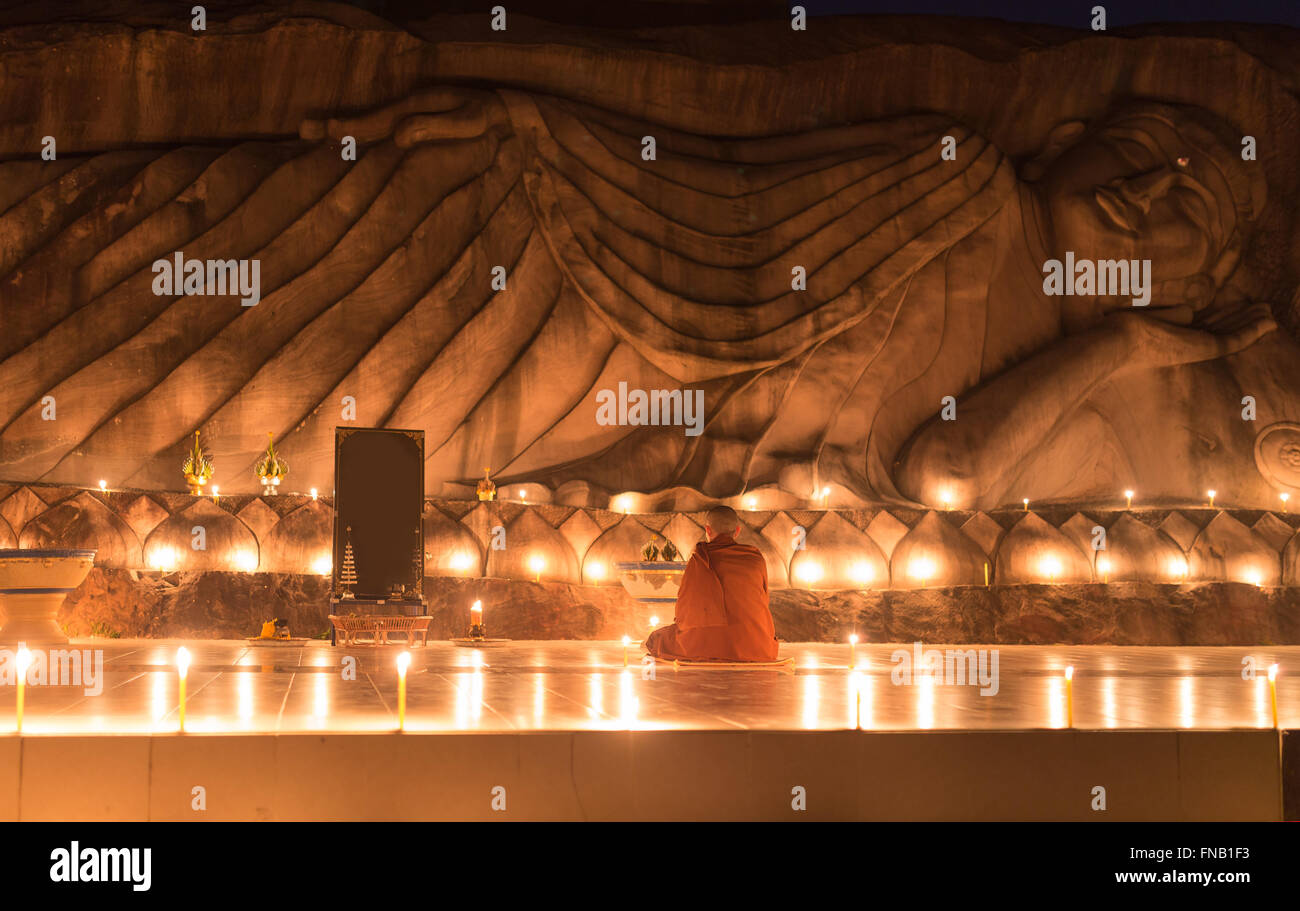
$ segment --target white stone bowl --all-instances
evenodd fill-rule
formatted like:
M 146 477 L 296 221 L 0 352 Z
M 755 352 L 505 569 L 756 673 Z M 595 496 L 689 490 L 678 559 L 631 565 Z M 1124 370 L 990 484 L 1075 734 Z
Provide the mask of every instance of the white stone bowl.
M 634 598 L 643 603 L 675 603 L 686 564 L 671 562 L 620 562 L 615 565 L 620 573 L 620 580 L 625 590 Z
M 36 549 L 0 549 L 0 637 L 0 644 L 15 645 L 20 642 L 30 645 L 66 644 L 68 639 L 57 623 L 57 613 L 65 598 L 83 582 L 92 568 L 96 552 L 92 550 Z

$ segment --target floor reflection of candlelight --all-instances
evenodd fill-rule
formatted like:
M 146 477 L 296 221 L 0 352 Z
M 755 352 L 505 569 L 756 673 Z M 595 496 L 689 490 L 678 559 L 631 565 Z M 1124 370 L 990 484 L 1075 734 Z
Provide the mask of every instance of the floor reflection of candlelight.
M 1268 670 L 1268 679 L 1270 691 L 1273 729 L 1278 729 L 1278 708 L 1277 703 L 1276 680 L 1278 669 L 1278 664 L 1271 664 Z
M 1073 728 L 1072 678 L 1074 670 L 1072 665 L 1066 667 L 1064 673 L 1066 688 L 1066 700 L 1067 728 Z
M 622 636 L 623 656 L 623 663 L 624 667 L 628 667 L 628 648 L 630 644 L 630 637 L 626 635 Z
M 16 699 L 16 727 L 17 733 L 22 734 L 25 699 L 25 691 L 27 671 L 32 663 L 32 655 L 25 645 L 20 645 L 16 657 L 17 686 Z
M 397 656 L 397 663 L 399 678 L 398 705 L 398 732 L 404 731 L 406 708 L 406 677 L 411 657 L 409 652 L 404 651 Z
M 184 647 L 178 648 L 176 659 L 178 675 L 179 713 L 179 731 L 183 734 L 185 730 L 186 684 L 188 671 L 191 661 L 190 652 Z

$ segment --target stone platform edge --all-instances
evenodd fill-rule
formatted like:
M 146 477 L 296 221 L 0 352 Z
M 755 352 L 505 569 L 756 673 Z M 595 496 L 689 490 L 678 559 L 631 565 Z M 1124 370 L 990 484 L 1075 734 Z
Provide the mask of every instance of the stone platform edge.
M 706 730 L 461 733 L 189 734 L 0 737 L 0 821 L 415 821 L 637 820 L 1045 821 L 1270 821 L 1300 817 L 1300 732 L 1270 731 L 721 731 Z

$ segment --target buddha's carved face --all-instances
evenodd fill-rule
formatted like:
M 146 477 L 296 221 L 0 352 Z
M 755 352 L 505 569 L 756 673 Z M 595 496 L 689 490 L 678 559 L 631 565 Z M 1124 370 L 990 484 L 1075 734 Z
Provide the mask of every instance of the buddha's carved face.
M 1219 258 L 1233 232 L 1236 216 L 1228 184 L 1217 167 L 1168 124 L 1159 118 L 1130 115 L 1095 128 L 1059 156 L 1047 169 L 1041 185 L 1050 221 L 1048 241 L 1058 259 L 1071 250 L 1077 259 L 1101 260 L 1124 259 L 1151 260 L 1152 280 L 1158 284 L 1204 273 Z M 1129 300 L 1116 300 L 1115 305 L 1129 305 Z

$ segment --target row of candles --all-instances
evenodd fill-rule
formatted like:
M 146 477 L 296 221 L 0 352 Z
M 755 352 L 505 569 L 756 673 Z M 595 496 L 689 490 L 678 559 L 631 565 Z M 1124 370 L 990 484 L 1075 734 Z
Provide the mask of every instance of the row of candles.
M 917 557 L 910 561 L 905 570 L 908 577 L 922 583 L 937 577 L 939 566 L 933 558 Z M 800 560 L 795 570 L 796 580 L 812 588 L 825 577 L 825 568 L 815 560 Z M 161 547 L 149 552 L 148 563 L 153 570 L 168 572 L 173 571 L 179 563 L 174 549 Z M 852 563 L 847 574 L 855 586 L 865 588 L 875 581 L 875 570 L 869 562 L 863 560 Z M 1065 572 L 1061 558 L 1048 555 L 1037 564 L 1041 577 L 1050 582 L 1056 582 Z M 248 551 L 239 551 L 230 559 L 234 569 L 243 572 L 255 572 L 259 563 L 256 555 Z M 454 572 L 467 572 L 474 569 L 474 558 L 462 552 L 451 555 L 450 566 Z M 586 579 L 598 583 L 607 578 L 606 566 L 600 562 L 590 562 L 582 569 Z M 527 560 L 527 567 L 537 583 L 549 564 L 542 555 L 534 554 Z M 1167 571 L 1171 579 L 1184 580 L 1189 572 L 1186 559 L 1178 558 L 1170 561 Z M 1109 583 L 1114 566 L 1110 558 L 1102 556 L 1096 562 L 1096 570 L 1104 583 Z M 312 572 L 321 575 L 329 575 L 333 569 L 329 555 L 322 555 L 312 563 Z M 1263 586 L 1263 573 L 1255 569 L 1246 571 L 1240 580 L 1258 586 Z M 989 584 L 989 566 L 984 564 L 985 585 Z
M 24 646 L 20 646 L 16 655 L 17 686 L 16 703 L 16 731 L 21 735 L 24 721 L 26 676 L 33 660 L 31 652 Z M 187 676 L 191 663 L 191 655 L 186 647 L 179 647 L 175 659 L 178 678 L 178 702 L 179 732 L 185 733 Z M 407 697 L 406 680 L 411 661 L 411 652 L 404 650 L 395 657 L 398 674 L 398 731 L 402 733 L 405 729 Z M 1277 680 L 1279 665 L 1273 662 L 1266 671 L 1270 694 L 1272 727 L 1278 729 Z M 1062 672 L 1066 695 L 1066 728 L 1073 728 L 1073 691 L 1074 665 L 1068 665 Z M 863 670 L 857 661 L 856 648 L 860 640 L 858 634 L 851 634 L 848 640 L 850 651 L 848 670 L 855 674 Z M 481 602 L 476 601 L 472 609 L 472 624 L 482 624 Z M 632 639 L 625 635 L 622 639 L 624 668 L 628 666 L 628 650 Z M 658 617 L 651 617 L 651 628 L 658 626 Z
M 935 578 L 939 568 L 936 560 L 926 557 L 918 557 L 909 561 L 905 570 L 907 576 L 916 582 L 924 583 Z M 812 588 L 825 577 L 825 569 L 816 560 L 801 560 L 794 571 L 797 580 Z M 1037 567 L 1042 579 L 1055 584 L 1062 576 L 1066 568 L 1060 557 L 1049 555 L 1040 560 Z M 875 573 L 871 564 L 860 560 L 849 567 L 849 578 L 858 588 L 866 588 L 874 581 Z M 1179 581 L 1186 581 L 1189 571 L 1186 559 L 1179 557 L 1170 560 L 1166 568 L 1170 577 Z M 1114 565 L 1109 557 L 1099 557 L 1096 562 L 1096 570 L 1104 584 L 1109 584 Z M 1257 567 L 1246 570 L 1238 580 L 1259 587 L 1263 587 L 1264 575 Z M 984 586 L 990 585 L 989 564 L 984 564 Z
M 215 502 L 220 499 L 219 485 L 214 484 L 210 486 L 211 496 Z M 108 492 L 109 488 L 107 480 L 100 479 L 97 485 L 101 492 Z M 309 489 L 309 494 L 312 500 L 318 500 L 319 496 L 318 489 L 314 487 Z
M 612 505 L 615 510 L 629 515 L 633 506 L 633 499 L 626 494 L 614 498 Z M 827 486 L 814 493 L 813 499 L 821 502 L 823 506 L 828 506 L 832 488 Z M 754 495 L 747 495 L 743 501 L 744 510 L 753 511 L 758 508 L 758 500 Z M 940 492 L 940 499 L 945 509 L 952 510 L 952 496 L 950 491 L 944 490 Z M 1290 494 L 1286 492 L 1279 492 L 1282 512 L 1287 512 Z M 1131 508 L 1136 492 L 1132 489 L 1125 489 L 1124 494 L 1127 508 Z M 1214 488 L 1206 491 L 1209 507 L 1213 508 L 1217 492 Z M 519 502 L 527 504 L 527 491 L 521 488 L 518 492 Z M 211 495 L 215 501 L 219 498 L 219 486 L 211 485 Z M 98 488 L 103 492 L 108 491 L 108 482 L 102 479 L 98 481 Z M 318 490 L 314 487 L 309 490 L 312 500 L 318 499 Z M 1027 498 L 1022 498 L 1022 506 L 1027 511 L 1031 500 Z

